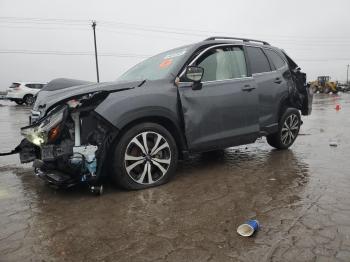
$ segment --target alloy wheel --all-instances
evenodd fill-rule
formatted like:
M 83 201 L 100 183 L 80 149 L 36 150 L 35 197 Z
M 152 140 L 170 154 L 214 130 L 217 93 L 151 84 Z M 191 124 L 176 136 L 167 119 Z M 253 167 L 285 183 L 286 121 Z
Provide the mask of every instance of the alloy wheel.
M 171 163 L 171 151 L 168 141 L 160 134 L 155 132 L 147 131 L 139 134 L 132 138 L 126 148 L 124 156 L 125 169 L 130 178 L 134 180 L 136 183 L 149 185 L 158 182 L 167 172 Z
M 284 145 L 288 145 L 292 143 L 294 141 L 298 134 L 299 130 L 299 119 L 297 115 L 293 114 L 290 114 L 285 120 L 283 126 L 281 130 L 281 140 Z

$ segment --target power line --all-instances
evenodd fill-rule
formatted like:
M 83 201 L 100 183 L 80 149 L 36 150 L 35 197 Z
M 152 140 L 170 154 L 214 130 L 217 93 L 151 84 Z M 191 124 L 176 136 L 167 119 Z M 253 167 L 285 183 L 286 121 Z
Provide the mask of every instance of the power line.
M 147 31 L 159 33 L 163 33 L 181 35 L 185 35 L 205 37 L 209 34 L 233 34 L 231 33 L 225 32 L 201 30 L 159 26 L 144 25 L 103 20 L 98 20 L 102 26 L 113 28 L 119 28 L 123 27 L 132 30 Z M 45 18 L 12 17 L 0 17 L 0 22 L 15 23 L 25 23 L 44 24 L 48 25 L 52 24 L 61 25 L 70 25 L 74 26 L 81 25 L 86 25 L 91 21 L 82 19 L 67 19 Z M 350 41 L 350 36 L 335 36 L 331 37 L 327 36 L 308 36 L 274 35 L 260 34 L 256 34 L 256 36 L 266 37 L 270 39 L 278 39 L 281 41 L 327 41 L 337 41 L 344 42 L 344 40 Z M 249 34 L 243 33 L 238 34 L 244 36 L 249 36 Z
M 34 22 L 43 23 L 59 23 L 78 24 L 76 23 L 82 24 L 86 24 L 90 21 L 89 20 L 81 19 L 67 19 L 47 18 L 37 18 L 19 17 L 0 17 L 0 21 L 15 22 L 25 22 L 36 23 Z
M 43 30 L 50 30 L 54 29 L 61 30 L 67 30 L 67 25 L 61 26 L 60 27 L 56 26 L 45 26 L 45 27 L 26 25 L 1 25 L 0 23 L 0 28 L 9 28 L 13 29 L 20 28 L 28 29 Z M 85 27 L 79 26 L 80 27 L 76 26 L 74 27 L 70 27 L 69 30 L 90 31 L 85 25 Z
M 350 45 L 350 41 L 337 41 L 329 42 L 325 41 L 319 42 L 312 41 L 294 40 L 274 40 L 274 42 L 279 42 L 286 46 L 289 44 L 294 48 L 296 46 L 302 46 L 309 50 L 315 47 L 331 47 L 346 46 Z M 164 33 L 161 35 L 156 36 L 164 38 L 177 40 L 192 39 L 197 39 L 202 36 L 203 38 L 207 36 L 197 34 L 193 34 L 181 33 L 179 37 L 168 36 L 170 33 L 168 35 L 164 35 L 165 31 L 153 30 L 150 32 L 157 33 Z M 55 29 L 62 30 L 66 30 L 68 25 L 60 25 L 64 27 L 60 27 L 54 26 L 56 27 L 49 26 L 41 27 L 26 25 L 1 25 L 0 23 L 0 28 L 20 28 L 31 29 L 50 30 Z M 126 31 L 122 28 L 117 30 L 115 29 L 108 29 L 111 27 L 101 26 L 100 28 L 102 29 L 101 33 L 105 32 L 109 32 L 127 35 L 139 36 L 146 37 L 150 36 L 141 33 Z M 75 26 L 70 28 L 70 30 L 88 31 L 89 29 L 87 27 L 83 27 L 79 25 L 80 26 Z M 139 29 L 139 31 L 150 31 L 145 29 L 143 30 Z M 186 38 L 183 37 L 186 36 Z
M 73 56 L 92 56 L 96 54 L 93 52 L 83 52 L 63 51 L 51 51 L 31 50 L 15 50 L 3 49 L 5 50 L 0 50 L 0 54 L 24 54 L 45 55 L 52 55 Z M 151 56 L 147 55 L 128 53 L 123 54 L 119 53 L 113 53 L 103 52 L 98 54 L 100 56 L 126 58 L 146 58 Z
M 139 36 L 149 39 L 151 38 L 149 33 L 142 34 L 142 32 L 135 32 L 127 31 L 123 31 L 123 29 L 118 30 L 114 29 L 106 29 L 105 27 L 101 26 L 101 33 L 109 32 L 110 33 L 122 35 Z M 171 36 L 163 34 L 159 34 L 155 37 L 159 38 L 175 40 L 179 40 L 183 41 L 187 39 L 191 39 L 193 40 L 194 38 L 198 39 L 198 37 L 191 37 L 189 34 L 186 38 L 186 36 Z

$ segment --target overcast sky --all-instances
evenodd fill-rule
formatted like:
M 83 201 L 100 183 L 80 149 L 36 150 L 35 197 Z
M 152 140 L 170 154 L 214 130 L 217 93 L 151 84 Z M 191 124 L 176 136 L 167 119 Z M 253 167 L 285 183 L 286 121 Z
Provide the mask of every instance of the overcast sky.
M 298 0 L 289 1 L 275 0 L 250 0 L 240 1 L 226 0 L 207 1 L 185 0 L 170 1 L 164 0 L 150 1 L 64 0 L 0 0 L 0 89 L 6 89 L 13 81 L 48 81 L 60 77 L 65 77 L 95 81 L 96 77 L 93 50 L 93 35 L 90 20 L 97 20 L 97 42 L 99 51 L 100 81 L 113 81 L 129 67 L 151 55 L 179 46 L 199 41 L 211 35 L 222 35 L 255 38 L 265 40 L 285 50 L 308 75 L 308 81 L 319 75 L 330 75 L 333 79 L 342 81 L 346 80 L 346 65 L 350 63 L 350 0 L 319 1 L 313 0 L 304 1 Z

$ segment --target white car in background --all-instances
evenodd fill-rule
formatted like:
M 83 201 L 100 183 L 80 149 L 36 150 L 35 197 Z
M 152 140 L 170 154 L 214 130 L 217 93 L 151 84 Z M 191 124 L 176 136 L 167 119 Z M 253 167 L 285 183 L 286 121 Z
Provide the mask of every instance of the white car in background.
M 30 82 L 14 82 L 7 90 L 7 91 L 6 99 L 13 101 L 20 105 L 23 104 L 29 105 L 33 105 L 35 101 L 35 95 L 48 83 Z

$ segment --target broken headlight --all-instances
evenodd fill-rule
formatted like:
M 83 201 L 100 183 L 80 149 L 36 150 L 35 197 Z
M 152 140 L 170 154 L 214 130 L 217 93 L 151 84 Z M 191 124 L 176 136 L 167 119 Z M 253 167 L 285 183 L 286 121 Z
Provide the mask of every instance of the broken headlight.
M 21 128 L 21 134 L 30 142 L 38 146 L 40 146 L 45 143 L 49 142 L 53 140 L 58 137 L 59 131 L 59 126 L 63 119 L 66 111 L 66 106 L 64 106 L 59 108 L 52 111 L 49 115 L 33 125 Z

